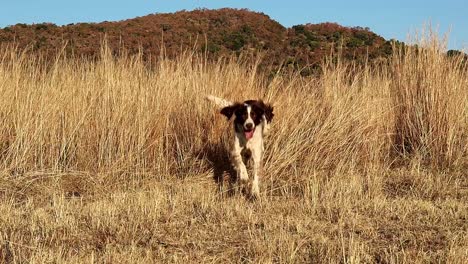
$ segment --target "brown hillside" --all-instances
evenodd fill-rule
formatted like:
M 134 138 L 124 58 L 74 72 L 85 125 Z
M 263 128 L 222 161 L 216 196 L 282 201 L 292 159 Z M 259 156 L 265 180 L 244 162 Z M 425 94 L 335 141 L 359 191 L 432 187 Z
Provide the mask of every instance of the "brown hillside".
M 67 43 L 66 53 L 81 56 L 96 57 L 100 49 L 102 40 L 106 35 L 110 47 L 116 52 L 122 46 L 133 54 L 141 48 L 145 56 L 157 57 L 161 51 L 161 47 L 165 46 L 165 54 L 171 57 L 180 53 L 181 49 L 194 48 L 199 51 L 206 51 L 209 56 L 213 58 L 225 55 L 260 51 L 264 53 L 264 63 L 276 65 L 284 63 L 298 69 L 308 65 L 315 65 L 334 49 L 341 44 L 345 58 L 361 58 L 368 54 L 371 59 L 390 53 L 390 44 L 381 37 L 364 28 L 348 28 L 332 23 L 299 25 L 287 29 L 264 14 L 252 12 L 247 10 L 227 9 L 211 10 L 202 9 L 193 11 L 182 11 L 171 14 L 154 14 L 118 22 L 86 23 L 71 24 L 64 26 L 58 26 L 49 23 L 35 24 L 31 25 L 19 24 L 0 29 L 0 43 L 16 43 L 20 48 L 29 47 L 33 50 L 52 56 Z

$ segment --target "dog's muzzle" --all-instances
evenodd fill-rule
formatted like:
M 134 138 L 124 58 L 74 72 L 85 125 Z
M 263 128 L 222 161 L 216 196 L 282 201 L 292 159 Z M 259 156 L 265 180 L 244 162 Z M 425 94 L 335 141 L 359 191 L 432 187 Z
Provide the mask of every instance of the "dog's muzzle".
M 249 123 L 245 124 L 243 128 L 244 128 L 244 134 L 247 140 L 251 139 L 253 136 L 255 131 L 255 127 L 254 126 L 252 123 Z

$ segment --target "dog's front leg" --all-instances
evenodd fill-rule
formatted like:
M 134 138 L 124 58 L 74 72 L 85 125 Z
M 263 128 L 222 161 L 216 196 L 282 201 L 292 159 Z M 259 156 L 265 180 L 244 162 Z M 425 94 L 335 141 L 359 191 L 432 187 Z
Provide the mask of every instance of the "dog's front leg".
M 241 150 L 235 148 L 231 153 L 232 160 L 233 166 L 237 174 L 237 179 L 239 183 L 244 188 L 247 184 L 249 179 L 246 166 L 243 161 L 241 153 Z
M 231 151 L 231 161 L 234 168 L 237 174 L 237 180 L 241 183 L 246 184 L 247 183 L 249 178 L 248 175 L 246 166 L 243 161 L 242 152 L 242 151 L 244 147 L 239 139 L 238 135 L 236 135 L 234 139 Z
M 259 149 L 255 149 L 252 153 L 253 167 L 253 179 L 251 189 L 251 194 L 253 198 L 258 198 L 260 193 L 259 188 L 259 180 L 260 176 L 259 174 L 261 169 L 262 163 L 261 165 L 262 159 L 262 150 L 260 147 Z
M 247 183 L 248 179 L 247 169 L 242 159 L 242 157 L 240 153 L 234 152 L 232 154 L 233 162 L 233 166 L 237 173 L 240 181 L 242 182 L 246 181 Z

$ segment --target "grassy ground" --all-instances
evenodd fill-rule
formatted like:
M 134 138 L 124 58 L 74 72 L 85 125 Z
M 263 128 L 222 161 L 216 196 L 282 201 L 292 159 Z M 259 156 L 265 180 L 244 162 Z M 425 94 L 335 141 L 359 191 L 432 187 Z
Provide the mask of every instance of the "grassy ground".
M 256 63 L 228 60 L 208 63 L 192 54 L 182 54 L 179 60 L 162 60 L 150 69 L 138 57 L 113 59 L 105 48 L 99 61 L 58 60 L 54 66 L 47 68 L 39 58 L 10 49 L 1 50 L 0 77 L 0 198 L 0 261 L 16 263 L 162 262 L 347 263 L 419 263 L 434 262 L 463 263 L 468 257 L 467 215 L 468 211 L 468 70 L 461 58 L 448 58 L 442 53 L 443 47 L 436 39 L 421 42 L 419 47 L 397 51 L 389 61 L 360 67 L 343 63 L 325 63 L 323 75 L 317 77 L 285 76 L 266 78 L 255 72 Z M 264 171 L 261 181 L 261 198 L 253 202 L 238 194 L 230 192 L 231 173 L 226 153 L 230 126 L 214 107 L 203 100 L 203 94 L 213 94 L 232 99 L 261 98 L 274 104 L 275 116 L 272 132 L 267 141 Z
M 42 175 L 41 183 L 30 183 L 27 192 L 20 181 L 7 183 L 18 187 L 12 190 L 20 197 L 5 199 L 0 208 L 2 218 L 3 258 L 21 262 L 33 261 L 38 263 L 53 262 L 176 262 L 287 262 L 352 262 L 417 263 L 436 262 L 463 263 L 467 256 L 466 215 L 466 180 L 460 180 L 461 175 L 441 175 L 416 172 L 399 171 L 390 173 L 377 172 L 366 177 L 360 174 L 333 175 L 329 177 L 312 176 L 302 192 L 295 195 L 266 194 L 264 198 L 254 203 L 249 202 L 241 196 L 226 197 L 218 193 L 210 174 L 192 176 L 184 180 L 156 181 L 149 178 L 136 184 L 112 181 L 103 175 L 99 178 L 88 175 Z M 90 183 L 86 191 L 92 193 L 76 197 L 63 183 L 78 181 L 82 182 L 105 181 L 100 184 Z M 33 182 L 34 178 L 27 178 L 26 182 Z

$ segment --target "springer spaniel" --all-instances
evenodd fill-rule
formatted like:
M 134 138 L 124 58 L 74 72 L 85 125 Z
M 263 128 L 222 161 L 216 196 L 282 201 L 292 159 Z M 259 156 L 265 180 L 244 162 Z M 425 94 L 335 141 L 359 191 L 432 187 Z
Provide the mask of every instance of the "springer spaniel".
M 251 184 L 250 194 L 253 199 L 259 197 L 259 173 L 263 156 L 264 146 L 264 137 L 268 131 L 273 117 L 273 106 L 266 104 L 261 100 L 248 100 L 241 103 L 233 103 L 221 98 L 210 95 L 205 98 L 222 108 L 220 113 L 226 116 L 229 121 L 234 115 L 234 130 L 235 134 L 230 151 L 230 158 L 233 166 L 237 174 L 237 178 L 239 182 L 244 188 L 250 180 L 247 172 L 246 163 L 250 158 L 253 162 L 253 178 Z

